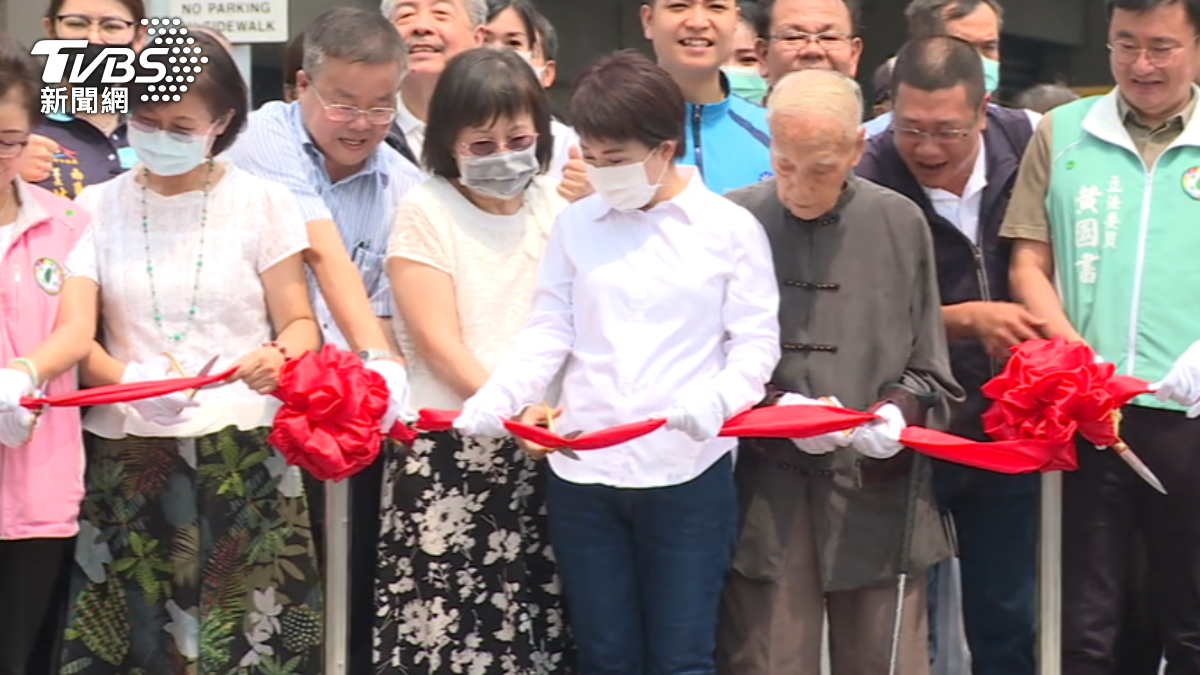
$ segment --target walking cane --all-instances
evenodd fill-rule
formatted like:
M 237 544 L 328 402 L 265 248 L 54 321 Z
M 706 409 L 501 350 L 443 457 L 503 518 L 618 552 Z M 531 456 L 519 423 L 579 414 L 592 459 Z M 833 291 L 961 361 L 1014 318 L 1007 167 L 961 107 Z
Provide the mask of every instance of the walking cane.
M 1059 675 L 1061 668 L 1061 596 L 1062 508 L 1062 472 L 1047 472 L 1041 476 L 1041 523 L 1039 537 L 1039 577 L 1038 662 L 1040 675 Z
M 349 575 L 350 485 L 349 480 L 325 482 L 326 523 L 325 528 L 325 614 L 324 675 L 344 675 L 347 671 L 347 660 Z
M 922 474 L 924 455 L 915 454 L 910 471 L 906 501 L 905 514 L 897 590 L 890 650 L 889 675 L 897 675 L 898 671 L 900 639 L 903 615 L 904 599 L 907 587 L 907 579 L 909 573 L 915 516 Z

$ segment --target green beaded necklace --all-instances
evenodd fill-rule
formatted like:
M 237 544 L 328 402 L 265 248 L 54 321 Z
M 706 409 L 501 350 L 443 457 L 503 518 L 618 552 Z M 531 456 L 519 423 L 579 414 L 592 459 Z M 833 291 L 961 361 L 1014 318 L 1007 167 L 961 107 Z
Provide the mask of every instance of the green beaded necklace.
M 200 243 L 198 256 L 195 266 L 195 273 L 190 304 L 187 314 L 184 331 L 168 335 L 163 330 L 163 314 L 161 310 L 155 284 L 154 269 L 150 247 L 149 223 L 146 200 L 148 170 L 143 169 L 141 198 L 142 216 L 142 229 L 144 236 L 146 265 L 155 323 L 161 335 L 171 342 L 178 343 L 182 341 L 188 332 L 197 313 L 197 305 L 200 281 L 203 264 L 205 236 L 209 198 L 213 168 L 213 162 L 210 158 L 207 163 L 207 170 L 204 188 L 204 198 L 200 223 Z

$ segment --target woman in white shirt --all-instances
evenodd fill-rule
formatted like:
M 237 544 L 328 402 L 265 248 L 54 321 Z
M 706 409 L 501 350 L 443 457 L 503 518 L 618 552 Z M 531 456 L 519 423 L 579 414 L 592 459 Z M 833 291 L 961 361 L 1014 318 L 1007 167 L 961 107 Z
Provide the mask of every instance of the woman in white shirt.
M 99 299 L 101 337 L 81 367 L 84 381 L 98 386 L 196 374 L 215 356 L 212 373 L 238 368 L 224 386 L 91 409 L 84 419 L 88 464 L 62 660 L 64 670 L 87 675 L 216 673 L 321 672 L 321 595 L 306 503 L 298 471 L 265 441 L 279 402 L 269 396 L 284 360 L 319 346 L 319 336 L 307 295 L 301 252 L 307 247 L 304 222 L 288 190 L 211 159 L 231 144 L 246 122 L 247 89 L 230 55 L 211 37 L 195 34 L 186 50 L 199 49 L 203 63 L 177 101 L 131 82 L 129 137 L 141 163 L 117 179 L 85 189 L 77 201 L 94 219 L 67 261 L 70 276 L 87 279 Z
M 624 52 L 598 60 L 579 77 L 569 106 L 595 193 L 563 210 L 547 244 L 530 319 L 487 384 L 467 402 L 455 425 L 466 434 L 503 436 L 502 418 L 518 415 L 535 422 L 550 382 L 565 364 L 559 429 L 588 431 L 655 417 L 667 419 L 666 427 L 631 442 L 570 457 L 551 452 L 547 495 L 551 540 L 558 561 L 582 674 L 713 674 L 717 608 L 738 522 L 731 460 L 737 439 L 716 437 L 725 419 L 758 403 L 779 356 L 777 287 L 767 241 L 757 220 L 745 210 L 707 190 L 694 169 L 675 166 L 683 148 L 684 99 L 667 72 L 637 53 Z
M 408 363 L 413 408 L 456 409 L 481 386 L 506 353 L 528 314 L 539 262 L 553 221 L 565 204 L 544 177 L 553 144 L 547 100 L 532 71 L 512 50 L 476 49 L 451 59 L 432 97 L 423 160 L 432 178 L 407 194 L 397 213 L 388 252 L 389 275 L 397 307 L 396 331 Z M 394 672 L 550 675 L 566 671 L 565 630 L 554 566 L 545 534 L 540 466 L 521 452 L 512 440 L 435 433 L 422 435 L 408 456 L 389 458 L 385 467 L 376 631 L 377 667 Z

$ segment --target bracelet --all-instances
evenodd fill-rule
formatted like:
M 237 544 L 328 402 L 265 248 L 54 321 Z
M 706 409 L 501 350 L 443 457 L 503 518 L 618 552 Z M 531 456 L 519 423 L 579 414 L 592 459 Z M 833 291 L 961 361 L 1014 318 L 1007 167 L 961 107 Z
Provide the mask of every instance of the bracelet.
M 33 382 L 34 389 L 38 389 L 40 387 L 41 381 L 37 367 L 31 360 L 24 358 L 15 358 L 10 361 L 10 363 L 22 365 L 28 370 Z
M 390 352 L 385 350 L 369 349 L 357 351 L 357 354 L 364 363 L 376 360 L 393 359 L 397 358 Z
M 262 344 L 260 347 L 273 348 L 279 351 L 285 362 L 291 360 L 286 346 L 276 341 L 270 341 Z

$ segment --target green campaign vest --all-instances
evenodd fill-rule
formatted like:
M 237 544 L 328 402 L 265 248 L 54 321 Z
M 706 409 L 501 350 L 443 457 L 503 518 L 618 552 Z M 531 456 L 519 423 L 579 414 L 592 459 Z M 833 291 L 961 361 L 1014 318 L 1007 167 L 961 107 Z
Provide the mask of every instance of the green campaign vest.
M 1200 336 L 1200 115 L 1194 115 L 1178 139 L 1149 167 L 1145 167 L 1119 117 L 1116 90 L 1109 94 L 1077 101 L 1053 110 L 1052 159 L 1046 202 L 1060 296 L 1069 321 L 1098 354 L 1117 365 L 1117 371 L 1152 382 L 1162 379 L 1179 356 Z M 1137 405 L 1183 411 L 1182 407 L 1143 395 L 1134 401 Z

